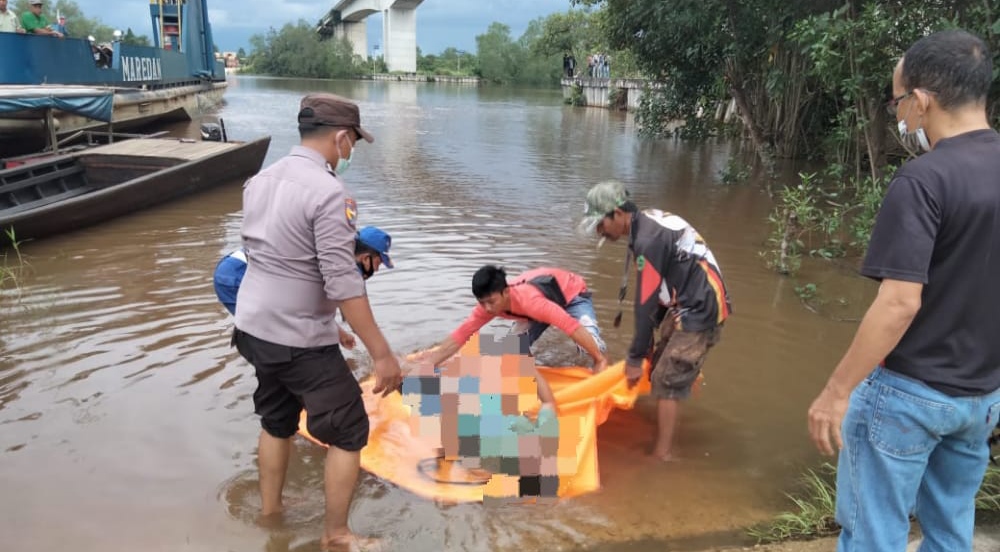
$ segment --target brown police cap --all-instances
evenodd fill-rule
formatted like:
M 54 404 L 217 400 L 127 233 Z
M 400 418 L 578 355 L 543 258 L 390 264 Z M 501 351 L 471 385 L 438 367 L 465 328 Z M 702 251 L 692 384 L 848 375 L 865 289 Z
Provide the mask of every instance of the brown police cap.
M 330 93 L 315 93 L 306 96 L 302 99 L 297 121 L 301 124 L 311 124 L 352 128 L 364 139 L 371 144 L 374 140 L 373 136 L 360 126 L 360 115 L 358 106 L 354 103 L 347 99 Z

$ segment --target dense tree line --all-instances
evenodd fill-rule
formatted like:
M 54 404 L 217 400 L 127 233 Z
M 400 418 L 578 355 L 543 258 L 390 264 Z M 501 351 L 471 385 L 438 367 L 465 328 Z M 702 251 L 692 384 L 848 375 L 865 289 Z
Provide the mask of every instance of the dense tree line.
M 837 256 L 866 248 L 869 227 L 879 206 L 886 181 L 896 164 L 913 153 L 904 150 L 885 106 L 891 98 L 891 74 L 896 61 L 913 41 L 935 30 L 960 26 L 983 37 L 993 50 L 995 71 L 1000 71 L 1000 0 L 700 0 L 571 0 L 576 4 L 600 9 L 602 31 L 612 47 L 630 51 L 643 74 L 666 85 L 645 95 L 639 116 L 644 132 L 654 135 L 677 133 L 692 139 L 715 135 L 724 129 L 713 116 L 719 103 L 734 100 L 740 121 L 736 129 L 747 140 L 761 166 L 773 173 L 775 158 L 809 158 L 826 161 L 826 170 L 819 174 L 803 175 L 801 184 L 781 191 L 772 217 L 775 266 L 789 272 L 788 260 L 803 251 L 820 251 L 823 256 Z M 1000 123 L 1000 89 L 995 84 L 989 99 L 989 112 L 994 125 Z M 817 236 L 826 243 L 804 243 L 806 236 Z
M 430 75 L 469 76 L 475 75 L 478 68 L 478 60 L 475 54 L 452 47 L 448 47 L 439 54 L 430 54 L 424 55 L 418 46 L 417 51 L 417 72 L 421 74 Z
M 557 86 L 563 74 L 563 55 L 572 55 L 576 62 L 576 76 L 586 76 L 588 55 L 599 53 L 607 55 L 612 61 L 611 77 L 629 77 L 640 76 L 630 51 L 612 47 L 605 33 L 606 10 L 592 10 L 588 8 L 553 14 L 532 20 L 523 34 L 515 41 L 510 33 L 510 26 L 497 22 L 492 23 L 485 33 L 476 37 L 479 64 L 478 75 L 491 82 Z
M 350 78 L 370 73 L 372 69 L 363 58 L 354 55 L 352 46 L 346 38 L 323 40 L 315 31 L 315 27 L 303 20 L 295 24 L 288 23 L 279 30 L 272 28 L 265 34 L 254 34 L 250 39 L 252 50 L 248 58 L 248 71 L 276 76 L 310 78 Z
M 736 102 L 744 131 L 758 153 L 789 158 L 819 152 L 858 167 L 858 174 L 883 166 L 891 148 L 883 136 L 887 120 L 884 108 L 889 92 L 893 63 L 912 42 L 931 31 L 958 25 L 977 33 L 992 45 L 996 57 L 1000 44 L 1000 0 L 931 0 L 917 3 L 903 0 L 708 0 L 572 0 L 577 4 L 602 8 L 602 30 L 612 46 L 630 51 L 646 77 L 668 83 L 656 99 L 659 110 L 646 113 L 650 132 L 664 132 L 663 122 L 676 118 L 689 121 L 688 133 L 710 131 L 697 118 L 707 110 L 712 111 L 718 101 L 732 98 Z M 995 121 L 1000 114 L 997 91 L 991 97 L 991 112 Z
M 557 86 L 562 75 L 562 59 L 564 54 L 573 54 L 577 60 L 578 72 L 586 71 L 586 55 L 598 52 L 608 53 L 615 61 L 615 75 L 635 75 L 637 70 L 629 52 L 612 50 L 602 32 L 603 28 L 599 23 L 602 10 L 579 9 L 532 20 L 521 37 L 514 37 L 509 26 L 495 21 L 481 34 L 476 37 L 476 52 L 468 52 L 450 47 L 437 54 L 424 54 L 417 49 L 417 73 L 429 75 L 473 75 L 495 84 L 540 85 Z M 358 77 L 375 72 L 388 72 L 381 56 L 365 60 L 352 55 L 350 44 L 345 40 L 322 40 L 310 23 L 302 21 L 250 37 L 252 49 L 248 57 L 248 71 L 279 76 L 325 78 L 343 78 Z

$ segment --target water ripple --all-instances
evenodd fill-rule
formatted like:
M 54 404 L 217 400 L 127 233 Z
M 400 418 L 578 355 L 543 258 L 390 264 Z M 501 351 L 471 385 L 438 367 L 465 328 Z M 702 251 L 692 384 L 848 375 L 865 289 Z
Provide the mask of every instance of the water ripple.
M 512 274 L 541 265 L 559 266 L 583 274 L 594 294 L 596 312 L 613 358 L 621 358 L 631 341 L 633 278 L 625 304 L 617 305 L 625 246 L 581 238 L 573 233 L 588 186 L 604 178 L 625 180 L 639 204 L 679 212 L 699 229 L 719 259 L 737 312 L 706 364 L 706 387 L 685 412 L 679 447 L 696 458 L 685 466 L 668 469 L 643 462 L 642 451 L 652 431 L 646 408 L 613 416 L 601 430 L 601 493 L 547 508 L 445 507 L 417 498 L 386 481 L 364 475 L 352 517 L 359 531 L 382 531 L 408 550 L 543 550 L 622 542 L 647 535 L 658 540 L 733 529 L 768 516 L 781 507 L 796 465 L 815 460 L 809 441 L 801 434 L 802 416 L 853 328 L 812 315 L 799 304 L 793 280 L 776 278 L 758 258 L 770 201 L 757 187 L 722 187 L 718 174 L 729 156 L 728 143 L 689 144 L 638 139 L 631 115 L 563 106 L 558 92 L 375 83 L 236 78 L 223 111 L 231 138 L 273 134 L 266 164 L 277 160 L 297 141 L 293 119 L 303 92 L 325 90 L 357 98 L 376 143 L 360 145 L 346 179 L 359 204 L 360 225 L 379 225 L 392 234 L 395 269 L 382 271 L 367 284 L 375 316 L 395 351 L 406 352 L 430 346 L 446 336 L 475 306 L 470 276 L 485 263 L 501 264 Z M 150 548 L 177 549 L 195 543 L 204 550 L 312 545 L 322 511 L 322 453 L 318 447 L 297 443 L 288 483 L 293 515 L 285 530 L 266 534 L 250 529 L 257 507 L 254 445 L 259 426 L 250 400 L 257 386 L 252 369 L 229 345 L 232 319 L 215 298 L 210 279 L 218 258 L 240 244 L 241 182 L 233 181 L 208 192 L 82 231 L 24 246 L 30 265 L 20 290 L 0 289 L 0 458 L 0 476 L 23 501 L 0 501 L 0 529 L 11 549 L 56 549 L 71 541 L 76 549 Z M 582 363 L 569 339 L 552 330 L 543 339 L 539 361 L 552 364 Z M 835 283 L 852 302 L 862 304 L 869 291 L 820 268 L 804 277 Z M 104 505 L 51 532 L 52 520 L 76 519 L 80 497 L 101 497 Z M 370 361 L 362 348 L 347 354 L 359 377 L 367 375 Z M 170 127 L 176 135 L 197 134 L 197 123 Z M 610 321 L 622 306 L 626 319 L 616 330 Z M 118 528 L 93 539 L 92 526 Z M 504 332 L 508 323 L 493 322 L 487 332 Z

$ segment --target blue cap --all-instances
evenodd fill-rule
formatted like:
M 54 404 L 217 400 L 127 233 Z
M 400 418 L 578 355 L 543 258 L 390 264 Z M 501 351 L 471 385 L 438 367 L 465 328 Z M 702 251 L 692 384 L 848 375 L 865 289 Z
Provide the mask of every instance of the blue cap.
M 382 264 L 391 269 L 395 268 L 388 254 L 391 244 L 391 236 L 377 227 L 369 226 L 361 229 L 358 233 L 357 239 L 380 254 Z

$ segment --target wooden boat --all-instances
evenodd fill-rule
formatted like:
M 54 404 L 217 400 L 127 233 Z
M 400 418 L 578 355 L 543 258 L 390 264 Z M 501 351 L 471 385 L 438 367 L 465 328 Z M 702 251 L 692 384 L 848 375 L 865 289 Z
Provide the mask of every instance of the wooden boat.
M 270 135 L 248 142 L 223 142 L 170 138 L 134 138 L 53 157 L 49 159 L 0 171 L 0 228 L 3 234 L 12 229 L 16 240 L 37 239 L 86 227 L 256 173 L 261 167 L 270 143 Z
M 61 138 L 76 131 L 102 128 L 105 123 L 113 123 L 117 131 L 138 128 L 158 121 L 192 120 L 221 101 L 228 85 L 224 62 L 216 58 L 207 0 L 152 0 L 134 2 L 130 0 L 119 4 L 133 4 L 148 11 L 152 28 L 152 47 L 124 43 L 118 30 L 110 43 L 99 44 L 91 37 L 69 37 L 57 39 L 47 36 L 19 33 L 0 33 L 0 65 L 0 151 L 22 153 L 36 151 L 48 136 Z M 109 10 L 122 7 L 105 2 L 103 6 Z

